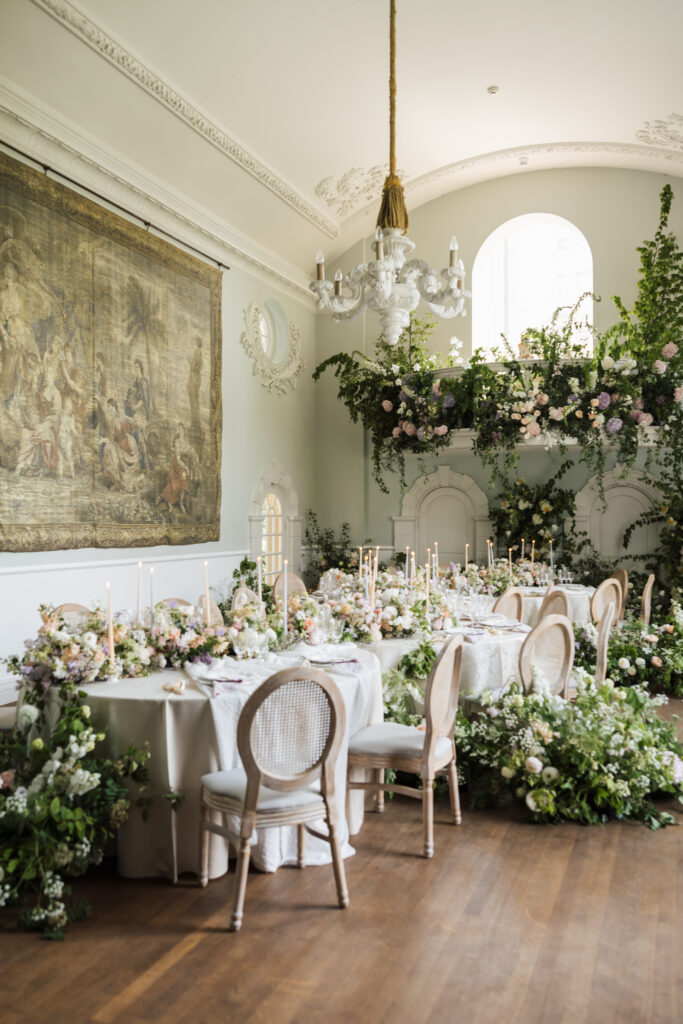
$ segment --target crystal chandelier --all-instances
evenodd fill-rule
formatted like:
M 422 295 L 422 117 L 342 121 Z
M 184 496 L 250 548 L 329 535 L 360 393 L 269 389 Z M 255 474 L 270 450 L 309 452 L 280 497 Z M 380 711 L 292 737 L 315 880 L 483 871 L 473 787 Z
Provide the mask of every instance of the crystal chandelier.
M 423 261 L 415 259 L 405 260 L 415 250 L 415 244 L 406 234 L 409 224 L 402 184 L 396 173 L 395 136 L 396 83 L 395 76 L 395 0 L 390 0 L 390 58 L 389 107 L 390 149 L 389 172 L 384 184 L 374 243 L 375 261 L 356 265 L 345 275 L 338 269 L 333 282 L 325 279 L 324 255 L 319 251 L 316 257 L 317 279 L 309 284 L 316 297 L 318 310 L 331 312 L 334 320 L 338 322 L 355 318 L 368 308 L 379 314 L 385 341 L 394 346 L 404 329 L 409 325 L 410 315 L 422 298 L 430 311 L 443 318 L 466 315 L 465 301 L 472 293 L 464 288 L 465 268 L 459 255 L 456 237 L 451 238 L 449 266 L 438 273 Z

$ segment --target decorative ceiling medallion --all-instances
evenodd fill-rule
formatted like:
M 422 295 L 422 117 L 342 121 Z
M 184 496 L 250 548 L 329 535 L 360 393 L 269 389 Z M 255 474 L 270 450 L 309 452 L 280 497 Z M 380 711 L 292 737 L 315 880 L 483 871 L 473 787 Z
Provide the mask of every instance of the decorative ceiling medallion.
M 353 168 L 337 179 L 330 177 L 321 180 L 315 187 L 315 194 L 324 200 L 339 216 L 344 217 L 353 212 L 358 206 L 366 204 L 379 198 L 389 168 L 388 163 L 367 169 Z M 397 175 L 403 179 L 406 173 L 402 170 L 398 170 Z
M 293 322 L 289 322 L 284 329 L 276 312 L 282 312 L 278 303 L 270 302 L 264 310 L 257 303 L 251 303 L 243 313 L 246 330 L 240 335 L 240 342 L 247 356 L 253 360 L 253 375 L 262 377 L 260 384 L 269 392 L 282 396 L 296 387 L 298 377 L 306 366 L 301 349 L 301 329 Z M 273 307 L 277 315 L 272 315 Z
M 683 115 L 676 113 L 671 113 L 666 119 L 662 120 L 645 121 L 645 127 L 636 133 L 637 140 L 644 143 L 679 149 L 683 150 Z

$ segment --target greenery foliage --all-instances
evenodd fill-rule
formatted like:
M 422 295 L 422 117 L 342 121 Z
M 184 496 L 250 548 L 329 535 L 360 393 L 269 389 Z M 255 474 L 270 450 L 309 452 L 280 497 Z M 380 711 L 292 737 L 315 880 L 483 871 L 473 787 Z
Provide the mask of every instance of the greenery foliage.
M 490 517 L 495 527 L 499 545 L 505 549 L 512 548 L 514 558 L 521 556 L 522 540 L 525 540 L 525 555 L 530 555 L 532 538 L 536 540 L 536 552 L 538 556 L 551 539 L 556 544 L 562 539 L 565 520 L 573 521 L 575 509 L 575 498 L 573 490 L 558 488 L 558 482 L 572 464 L 570 460 L 565 460 L 553 476 L 541 485 L 530 486 L 522 477 L 506 485 L 498 496 L 498 505 L 490 511 Z
M 358 549 L 351 545 L 349 522 L 342 523 L 338 538 L 334 529 L 320 526 L 316 513 L 308 509 L 304 540 L 308 550 L 308 558 L 306 572 L 308 576 L 316 581 L 328 569 L 337 568 L 350 573 L 358 568 Z

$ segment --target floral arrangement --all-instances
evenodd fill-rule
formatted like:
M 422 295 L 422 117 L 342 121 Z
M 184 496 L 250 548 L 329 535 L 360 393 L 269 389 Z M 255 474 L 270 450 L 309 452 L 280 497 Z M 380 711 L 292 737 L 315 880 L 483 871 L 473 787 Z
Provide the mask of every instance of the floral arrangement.
M 532 586 L 535 581 L 535 573 L 546 567 L 539 561 L 535 562 L 533 568 L 529 559 L 512 561 L 512 573 L 508 559 L 500 558 L 493 561 L 493 565 L 480 566 L 478 563 L 470 562 L 466 570 L 458 564 L 452 563 L 443 573 L 444 584 L 451 589 L 460 590 L 470 593 L 498 596 L 511 587 Z
M 168 666 L 179 669 L 190 660 L 209 659 L 213 656 L 220 657 L 230 652 L 230 640 L 223 626 L 206 626 L 202 621 L 198 610 L 193 606 L 170 602 L 162 608 L 157 607 L 150 639 L 155 652 L 154 661 L 156 667 L 162 668 Z
M 120 621 L 114 621 L 114 661 L 109 657 L 106 617 L 100 608 L 76 622 L 69 622 L 50 605 L 41 605 L 39 609 L 42 622 L 35 639 L 25 641 L 24 655 L 8 657 L 7 662 L 10 671 L 21 676 L 26 684 L 44 693 L 53 685 L 72 687 L 113 676 L 136 676 L 148 674 L 152 667 L 154 650 L 145 631 L 131 627 Z
M 525 543 L 525 554 L 529 553 L 532 539 L 536 541 L 536 552 L 539 556 L 544 549 L 548 549 L 548 541 L 552 540 L 556 544 L 562 535 L 565 519 L 573 520 L 575 509 L 574 491 L 558 488 L 558 482 L 571 465 L 571 461 L 565 460 L 554 475 L 541 485 L 531 486 L 522 477 L 508 483 L 498 497 L 498 506 L 492 509 L 490 514 L 499 542 L 503 544 L 506 550 L 511 547 L 516 554 L 521 554 L 523 539 Z
M 0 735 L 0 906 L 23 906 L 19 916 L 19 927 L 42 930 L 46 938 L 61 939 L 67 922 L 89 915 L 89 904 L 68 901 L 70 889 L 65 878 L 85 873 L 90 865 L 100 863 L 105 845 L 128 816 L 130 808 L 129 782 L 137 784 L 142 790 L 147 780 L 146 762 L 150 754 L 131 747 L 115 761 L 96 755 L 96 745 L 106 738 L 91 727 L 89 706 L 79 704 L 76 692 L 64 697 L 62 709 L 53 731 L 46 738 L 45 715 L 29 692 L 18 713 L 17 725 L 13 732 Z
M 373 610 L 357 577 L 344 574 L 336 577 L 334 590 L 335 596 L 330 599 L 331 614 L 344 622 L 343 639 L 364 642 L 412 636 L 424 631 L 450 629 L 455 623 L 450 597 L 439 588 L 430 587 L 428 617 L 425 571 L 419 568 L 412 584 L 408 583 L 403 575 L 386 571 L 378 572 L 375 587 L 375 605 Z
M 654 828 L 676 822 L 672 814 L 657 807 L 651 797 L 657 793 L 670 793 L 683 801 L 683 752 L 672 724 L 662 720 L 656 710 L 667 698 L 649 696 L 643 687 L 616 688 L 610 681 L 598 687 L 589 675 L 580 680 L 575 703 L 543 692 L 525 695 L 515 682 L 498 701 L 485 693 L 470 713 L 457 718 L 455 733 L 460 773 L 467 783 L 473 806 L 499 801 L 508 793 L 527 805 L 533 821 L 540 823 L 568 820 L 590 825 L 613 817 L 639 819 Z
M 637 618 L 627 618 L 620 628 L 612 630 L 609 641 L 607 670 L 609 678 L 617 685 L 628 686 L 636 684 L 683 698 L 683 609 L 680 604 L 674 604 L 667 620 L 660 623 L 646 626 Z M 596 661 L 597 630 L 591 623 L 575 627 L 575 666 L 592 672 Z
M 287 600 L 287 640 L 299 640 L 309 643 L 315 643 L 319 642 L 321 606 L 317 600 L 310 595 L 292 594 Z M 284 625 L 281 599 L 277 599 L 275 612 L 269 616 L 270 625 L 280 642 L 282 642 Z

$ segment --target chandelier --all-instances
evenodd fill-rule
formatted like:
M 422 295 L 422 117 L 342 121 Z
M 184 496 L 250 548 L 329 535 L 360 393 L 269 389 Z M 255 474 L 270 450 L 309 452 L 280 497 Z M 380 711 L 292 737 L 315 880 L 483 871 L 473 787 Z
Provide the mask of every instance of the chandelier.
M 437 273 L 425 261 L 414 259 L 406 260 L 415 248 L 415 244 L 406 234 L 409 224 L 402 183 L 396 173 L 395 138 L 396 83 L 395 68 L 395 27 L 396 13 L 395 0 L 390 0 L 390 43 L 389 122 L 390 144 L 389 174 L 385 180 L 374 240 L 375 260 L 355 266 L 345 275 L 338 269 L 333 282 L 325 279 L 324 255 L 319 251 L 316 257 L 317 277 L 310 284 L 310 289 L 317 297 L 317 308 L 330 313 L 336 322 L 354 319 L 368 308 L 379 314 L 385 340 L 392 345 L 396 344 L 403 330 L 409 325 L 410 315 L 422 298 L 430 311 L 443 318 L 466 315 L 465 301 L 472 293 L 464 288 L 465 267 L 458 255 L 458 244 L 455 236 L 451 239 L 449 266 Z

